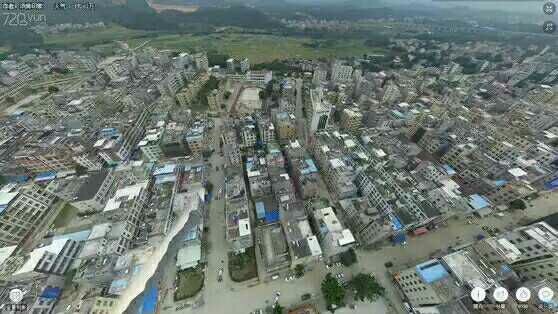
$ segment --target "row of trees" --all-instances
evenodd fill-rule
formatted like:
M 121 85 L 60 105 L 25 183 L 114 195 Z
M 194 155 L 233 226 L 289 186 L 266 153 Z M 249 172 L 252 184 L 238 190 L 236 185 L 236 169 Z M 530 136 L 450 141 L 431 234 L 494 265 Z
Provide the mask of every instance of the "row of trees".
M 385 289 L 379 284 L 374 276 L 370 274 L 360 273 L 353 277 L 344 288 L 331 273 L 328 273 L 323 281 L 321 285 L 321 289 L 328 308 L 332 311 L 339 307 L 343 306 L 346 295 L 346 288 L 351 289 L 354 294 L 354 300 L 372 302 L 376 301 L 377 299 L 385 294 Z

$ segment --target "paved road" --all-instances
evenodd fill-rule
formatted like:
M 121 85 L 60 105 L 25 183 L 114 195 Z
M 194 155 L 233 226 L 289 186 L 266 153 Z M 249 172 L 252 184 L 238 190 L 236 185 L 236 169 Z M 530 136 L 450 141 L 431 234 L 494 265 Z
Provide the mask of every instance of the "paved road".
M 300 143 L 304 145 L 306 143 L 306 139 L 305 120 L 303 114 L 303 104 L 302 93 L 303 79 L 296 79 L 295 82 L 296 93 L 295 114 L 296 118 L 297 136 Z

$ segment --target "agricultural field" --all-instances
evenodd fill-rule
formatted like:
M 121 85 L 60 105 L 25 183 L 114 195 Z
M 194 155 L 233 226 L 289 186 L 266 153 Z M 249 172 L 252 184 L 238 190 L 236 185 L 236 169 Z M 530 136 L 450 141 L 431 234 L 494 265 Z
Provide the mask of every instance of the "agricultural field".
M 116 25 L 111 25 L 107 27 L 75 32 L 69 32 L 54 34 L 48 34 L 44 36 L 44 44 L 48 46 L 71 49 L 79 48 L 85 46 L 90 46 L 108 43 L 114 41 L 125 41 L 134 38 L 149 36 L 150 32 L 138 30 L 132 30 Z
M 128 44 L 132 49 L 148 41 L 148 45 L 160 49 L 167 49 L 177 51 L 198 51 L 203 50 L 211 53 L 228 55 L 234 57 L 244 56 L 249 58 L 252 64 L 295 58 L 321 58 L 358 56 L 368 53 L 382 53 L 383 49 L 366 46 L 366 39 L 356 39 L 318 40 L 302 37 L 286 37 L 264 34 L 219 33 L 201 35 L 185 34 L 155 34 L 151 32 L 129 29 L 116 25 L 112 25 L 107 28 L 87 31 L 45 35 L 45 45 L 53 47 L 70 49 L 74 48 L 97 46 L 113 46 L 116 41 Z
M 244 56 L 248 57 L 253 64 L 293 58 L 308 58 L 358 56 L 368 53 L 380 53 L 379 49 L 367 47 L 364 40 L 339 40 L 317 41 L 309 38 L 295 37 L 283 37 L 270 35 L 250 34 L 228 34 L 213 34 L 200 36 L 194 35 L 162 35 L 151 39 L 149 45 L 156 48 L 183 51 L 190 51 L 203 50 L 219 54 L 223 54 L 235 57 Z M 132 39 L 127 42 L 132 48 L 142 43 L 144 39 Z

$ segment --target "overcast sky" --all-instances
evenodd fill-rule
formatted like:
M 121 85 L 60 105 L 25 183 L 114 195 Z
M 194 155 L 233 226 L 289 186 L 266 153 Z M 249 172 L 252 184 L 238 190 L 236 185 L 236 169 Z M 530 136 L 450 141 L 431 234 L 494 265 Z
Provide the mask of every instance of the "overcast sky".
M 526 13 L 542 14 L 542 7 L 543 1 L 492 1 L 480 0 L 474 1 L 456 0 L 447 2 L 428 0 L 380 0 L 387 5 L 395 5 L 417 3 L 427 5 L 432 5 L 446 7 L 466 6 L 472 8 L 493 10 L 512 11 Z M 295 3 L 306 3 L 311 4 L 326 3 L 331 4 L 340 2 L 344 0 L 286 0 Z

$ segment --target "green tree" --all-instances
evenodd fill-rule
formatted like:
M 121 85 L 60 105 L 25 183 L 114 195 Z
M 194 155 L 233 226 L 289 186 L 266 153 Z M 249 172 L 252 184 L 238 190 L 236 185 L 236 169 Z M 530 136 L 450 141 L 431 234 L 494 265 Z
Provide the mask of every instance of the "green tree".
M 225 99 L 229 99 L 230 95 L 231 97 L 231 92 L 229 91 L 225 91 L 224 93 L 224 97 Z
M 370 274 L 359 273 L 358 275 L 354 276 L 352 280 L 349 281 L 349 285 L 355 292 L 355 300 L 374 302 L 379 297 L 385 295 L 385 288 L 380 285 L 377 281 L 375 277 Z
M 353 248 L 350 248 L 350 249 L 340 254 L 341 263 L 345 266 L 348 267 L 356 263 L 357 262 L 357 258 L 356 253 Z
M 509 207 L 512 209 L 516 209 L 525 210 L 527 207 L 524 201 L 520 199 L 517 199 L 510 202 Z
M 88 170 L 89 169 L 83 166 L 78 164 L 77 166 L 76 164 L 75 171 L 76 169 L 76 174 L 82 176 L 80 175 L 84 175 L 87 174 Z
M 57 86 L 51 85 L 52 86 L 48 86 L 48 92 L 51 93 L 55 93 L 59 91 L 59 88 Z
M 296 277 L 300 278 L 301 277 L 304 275 L 304 265 L 300 264 L 296 265 L 295 269 L 295 273 Z
M 329 309 L 334 309 L 332 308 L 343 305 L 344 300 L 346 291 L 332 275 L 329 272 L 324 279 L 321 284 L 321 290 L 324 296 L 326 302 Z
M 209 181 L 207 181 L 206 185 L 206 189 L 208 192 L 212 192 L 213 188 L 213 184 Z
M 278 303 L 276 303 L 273 308 L 273 314 L 283 314 L 284 308 Z
M 426 132 L 426 129 L 419 127 L 415 133 L 411 138 L 411 141 L 415 143 L 418 143 L 422 138 Z

